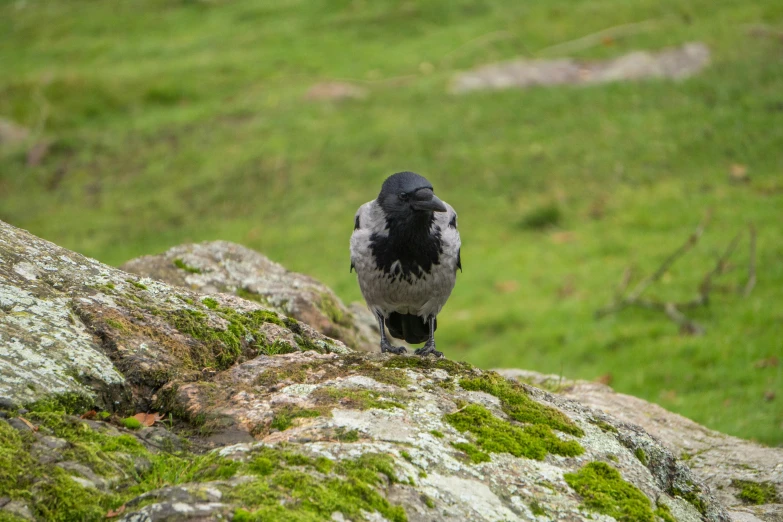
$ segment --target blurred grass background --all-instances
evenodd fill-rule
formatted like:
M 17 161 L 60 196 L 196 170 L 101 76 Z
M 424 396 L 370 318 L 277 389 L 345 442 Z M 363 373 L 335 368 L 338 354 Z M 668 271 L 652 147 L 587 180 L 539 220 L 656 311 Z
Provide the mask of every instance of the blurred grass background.
M 783 4 L 778 0 L 548 0 L 312 1 L 190 0 L 0 0 L 0 116 L 32 129 L 32 143 L 49 143 L 48 151 L 29 162 L 29 147 L 0 152 L 0 219 L 112 265 L 184 242 L 223 239 L 246 244 L 294 270 L 320 278 L 348 301 L 361 299 L 354 274 L 349 274 L 348 243 L 356 207 L 374 197 L 387 174 L 408 169 L 424 174 L 459 212 L 465 270 L 439 321 L 438 346 L 452 359 L 466 359 L 484 367 L 521 367 L 568 377 L 609 380 L 615 389 L 651 400 L 717 430 L 775 445 L 783 444 L 783 59 Z M 713 62 L 705 72 L 685 82 L 655 81 L 449 95 L 448 86 L 455 72 L 495 61 L 520 57 L 557 57 L 549 48 L 613 26 L 641 22 L 643 29 L 573 52 L 577 58 L 603 58 L 701 40 L 711 47 Z M 705 336 L 686 336 L 661 313 L 631 310 L 596 321 L 594 311 L 609 303 L 626 267 L 633 267 L 636 280 L 651 272 L 690 234 L 709 207 L 715 213 L 699 247 L 672 267 L 650 294 L 661 299 L 688 299 L 734 234 L 753 221 L 758 229 L 758 285 L 747 299 L 735 291 L 745 283 L 749 241 L 744 237 L 732 259 L 734 269 L 721 279 L 709 306 L 691 314 L 706 330 Z M 308 101 L 307 89 L 324 81 L 348 81 L 368 90 L 365 100 Z

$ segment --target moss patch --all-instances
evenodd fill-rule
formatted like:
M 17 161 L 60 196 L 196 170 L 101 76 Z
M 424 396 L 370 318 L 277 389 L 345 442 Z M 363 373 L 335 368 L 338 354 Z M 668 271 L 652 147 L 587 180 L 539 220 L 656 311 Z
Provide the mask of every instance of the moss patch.
M 590 509 L 613 517 L 620 522 L 654 522 L 655 520 L 650 501 L 639 489 L 624 480 L 616 469 L 603 462 L 590 462 L 576 473 L 568 473 L 563 476 L 565 480 L 582 498 L 584 506 Z
M 338 388 L 330 386 L 326 386 L 314 391 L 311 396 L 317 403 L 327 406 L 334 406 L 338 405 L 345 408 L 361 410 L 372 409 L 390 409 L 395 407 L 405 409 L 405 404 L 401 402 L 404 398 L 403 394 L 389 393 L 383 394 L 368 390 L 348 388 Z
M 321 415 L 320 411 L 309 409 L 305 409 L 293 406 L 287 406 L 275 412 L 276 413 L 272 421 L 270 427 L 278 430 L 283 431 L 291 427 L 295 418 L 313 418 Z
M 286 343 L 268 345 L 265 336 L 260 330 L 264 324 L 271 323 L 283 326 L 282 322 L 274 312 L 262 310 L 241 313 L 232 309 L 216 306 L 212 311 L 227 322 L 224 329 L 212 326 L 206 313 L 198 310 L 179 310 L 166 313 L 166 320 L 179 331 L 202 342 L 206 349 L 206 353 L 197 354 L 201 367 L 213 367 L 217 369 L 224 369 L 233 364 L 247 349 L 248 355 L 288 353 L 295 350 Z M 215 301 L 208 298 L 203 301 L 208 307 L 208 302 Z
M 735 496 L 746 504 L 759 505 L 763 504 L 778 503 L 779 501 L 777 493 L 774 484 L 767 482 L 757 482 L 746 480 L 735 480 L 731 481 L 731 485 L 739 490 L 739 493 Z
M 635 455 L 640 462 L 645 466 L 647 466 L 648 462 L 648 460 L 647 456 L 645 452 L 642 448 L 637 448 L 634 452 Z
M 135 287 L 141 290 L 147 290 L 147 286 L 139 282 L 130 279 L 126 279 L 125 281 Z
M 600 420 L 595 420 L 591 422 L 598 427 L 603 431 L 609 433 L 618 433 L 618 431 L 615 427 L 608 423 L 604 421 Z
M 382 484 L 398 482 L 393 470 L 391 457 L 387 455 L 366 454 L 354 461 L 343 461 L 336 463 L 323 459 L 316 460 L 274 449 L 263 448 L 249 463 L 247 469 L 258 478 L 231 491 L 227 497 L 248 507 L 234 513 L 234 521 L 289 521 L 300 522 L 330 519 L 333 512 L 338 511 L 352 519 L 361 517 L 361 511 L 372 512 L 376 511 L 392 522 L 404 522 L 408 519 L 402 507 L 392 505 L 374 489 Z
M 566 456 L 574 456 L 585 452 L 580 444 L 575 441 L 563 441 L 556 436 L 549 426 L 542 424 L 534 424 L 523 427 L 519 427 L 497 417 L 481 405 L 470 404 L 453 413 L 445 416 L 445 420 L 461 432 L 471 432 L 476 438 L 477 445 L 486 452 L 495 453 L 509 453 L 515 456 L 541 460 L 549 453 Z
M 672 495 L 680 497 L 688 502 L 692 505 L 702 514 L 706 514 L 706 505 L 704 501 L 698 494 L 698 487 L 694 490 L 687 490 L 687 491 L 677 487 L 673 487 L 671 491 Z
M 201 269 L 187 265 L 182 259 L 178 258 L 173 261 L 174 266 L 189 273 L 199 274 L 203 273 Z
M 570 420 L 565 414 L 554 408 L 539 403 L 529 398 L 523 386 L 517 383 L 512 382 L 493 372 L 486 372 L 478 377 L 461 379 L 459 383 L 463 389 L 471 391 L 482 391 L 490 394 L 500 399 L 503 411 L 513 419 L 520 422 L 546 426 L 567 433 L 580 437 L 584 435 L 583 431 Z
M 437 438 L 444 438 L 444 434 L 442 432 L 432 429 L 434 430 L 430 430 L 430 433 Z
M 464 452 L 472 463 L 477 464 L 483 462 L 488 462 L 492 460 L 489 455 L 479 450 L 475 445 L 468 443 L 452 443 L 452 446 L 459 450 Z
M 655 515 L 662 519 L 665 522 L 677 522 L 676 518 L 673 515 L 667 506 L 663 504 L 659 504 L 655 511 Z
M 325 458 L 314 459 L 281 447 L 264 447 L 255 449 L 246 461 L 233 460 L 214 453 L 200 455 L 189 452 L 171 453 L 154 453 L 148 450 L 132 435 L 117 435 L 107 424 L 105 429 L 98 429 L 82 420 L 62 413 L 47 412 L 28 414 L 29 420 L 39 425 L 41 434 L 49 434 L 66 440 L 70 444 L 62 450 L 61 460 L 71 460 L 87 466 L 100 476 L 117 480 L 116 485 L 110 493 L 84 488 L 53 463 L 39 464 L 31 458 L 30 448 L 38 436 L 32 432 L 21 434 L 0 418 L 0 491 L 11 498 L 26 500 L 39 519 L 58 521 L 101 521 L 109 509 L 115 509 L 140 494 L 163 487 L 185 483 L 227 479 L 239 475 L 249 476 L 250 480 L 231 490 L 227 498 L 246 508 L 237 513 L 246 520 L 328 520 L 334 510 L 353 518 L 358 517 L 361 511 L 378 511 L 390 521 L 403 522 L 408 520 L 402 507 L 391 505 L 376 488 L 397 481 L 391 456 L 367 454 L 356 460 L 333 462 Z M 137 466 L 139 461 L 147 462 L 144 466 Z
M 93 408 L 94 403 L 93 399 L 85 395 L 73 392 L 59 394 L 48 396 L 26 405 L 27 409 L 32 412 L 43 413 L 51 412 L 71 414 L 80 414 Z
M 133 417 L 128 417 L 123 419 L 122 419 L 121 423 L 125 428 L 135 430 L 142 428 L 142 423 L 137 419 Z
M 388 368 L 424 370 L 442 369 L 453 375 L 460 375 L 473 371 L 474 367 L 468 363 L 452 361 L 444 358 L 439 358 L 408 356 L 393 356 L 384 362 L 384 366 Z

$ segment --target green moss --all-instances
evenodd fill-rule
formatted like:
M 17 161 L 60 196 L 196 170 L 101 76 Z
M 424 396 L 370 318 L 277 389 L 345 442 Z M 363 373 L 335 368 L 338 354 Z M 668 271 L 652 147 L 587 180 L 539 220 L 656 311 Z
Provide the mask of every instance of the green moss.
M 645 452 L 642 448 L 637 448 L 634 452 L 634 453 L 637 458 L 644 466 L 648 466 L 648 460 L 647 456 Z
M 295 350 L 286 343 L 267 345 L 265 336 L 260 330 L 266 322 L 283 326 L 282 322 L 274 312 L 262 310 L 241 313 L 231 309 L 216 306 L 212 312 L 226 321 L 227 326 L 222 330 L 211 325 L 206 314 L 202 311 L 185 309 L 165 313 L 168 322 L 182 333 L 190 336 L 202 342 L 205 349 L 192 353 L 195 357 L 191 364 L 200 368 L 208 367 L 224 369 L 231 365 L 247 350 L 249 355 L 255 355 L 259 353 L 269 354 L 271 349 L 278 353 L 287 353 Z M 203 302 L 207 305 L 208 298 Z
M 347 327 L 352 327 L 352 317 L 344 312 L 335 298 L 330 294 L 326 292 L 320 294 L 317 306 L 333 323 Z
M 677 487 L 672 487 L 671 494 L 680 497 L 688 502 L 692 505 L 702 514 L 706 514 L 706 504 L 702 498 L 698 494 L 698 487 L 687 491 Z
M 239 287 L 235 290 L 236 295 L 244 299 L 254 301 L 263 304 L 268 304 L 267 300 L 261 295 L 257 293 L 244 288 Z
M 130 284 L 139 289 L 143 290 L 147 290 L 147 286 L 139 282 L 131 280 L 132 279 L 126 279 L 125 281 Z
M 139 420 L 133 417 L 128 417 L 123 419 L 122 419 L 121 423 L 125 428 L 134 430 L 141 429 L 143 425 Z
M 426 495 L 422 495 L 422 498 L 421 496 L 423 502 L 428 508 L 433 509 L 434 509 L 436 505 L 434 501 L 428 496 Z
M 121 322 L 110 318 L 105 320 L 105 323 L 115 329 L 124 332 L 128 330 L 126 326 Z
M 346 430 L 342 427 L 338 427 L 336 434 L 336 439 L 342 442 L 357 442 L 359 439 L 359 434 L 358 430 L 354 429 L 350 430 Z
M 738 480 L 736 479 L 731 481 L 731 485 L 739 490 L 739 493 L 736 495 L 743 503 L 756 505 L 778 503 L 779 501 L 777 493 L 774 484 L 767 482 L 757 482 L 746 480 Z
M 218 308 L 219 304 L 215 299 L 211 298 L 205 298 L 201 300 L 201 301 L 203 305 L 212 310 L 214 310 Z
M 663 520 L 663 522 L 677 522 L 676 518 L 672 514 L 668 507 L 663 504 L 658 504 L 655 513 L 656 516 Z
M 381 394 L 373 391 L 348 388 L 338 388 L 330 386 L 326 386 L 314 391 L 311 395 L 317 402 L 326 405 L 338 405 L 345 408 L 363 410 L 376 408 L 379 409 L 390 409 L 395 407 L 404 409 L 405 405 L 400 400 L 404 397 L 400 394 L 390 393 Z
M 12 498 L 26 497 L 25 492 L 30 487 L 30 481 L 27 474 L 34 464 L 32 458 L 26 450 L 26 445 L 21 434 L 4 421 L 0 419 L 0 491 Z
M 486 452 L 495 453 L 509 453 L 518 457 L 524 457 L 541 460 L 549 453 L 567 456 L 573 456 L 581 454 L 584 450 L 581 445 L 574 441 L 563 441 L 556 436 L 549 426 L 542 424 L 534 424 L 523 427 L 519 427 L 497 417 L 484 407 L 476 404 L 468 404 L 457 411 L 445 416 L 445 420 L 461 432 L 470 432 L 475 435 L 477 445 Z
M 482 391 L 490 394 L 500 399 L 503 411 L 513 419 L 520 422 L 545 426 L 580 437 L 584 435 L 583 431 L 570 420 L 567 416 L 557 409 L 541 404 L 529 398 L 523 386 L 517 383 L 508 380 L 494 372 L 484 372 L 481 376 L 473 378 L 462 378 L 459 383 L 463 389 L 471 391 Z
M 380 382 L 404 388 L 410 384 L 410 380 L 403 369 L 391 368 L 374 362 L 367 359 L 365 355 L 357 354 L 350 354 L 342 357 L 342 370 L 347 373 L 357 373 Z
M 388 368 L 409 369 L 427 370 L 440 369 L 444 370 L 451 374 L 456 375 L 464 374 L 473 370 L 474 367 L 468 363 L 452 361 L 444 358 L 439 358 L 408 356 L 403 355 L 401 356 L 392 356 L 384 362 L 384 366 Z
M 299 408 L 295 406 L 287 406 L 276 411 L 270 426 L 275 429 L 283 431 L 289 428 L 293 425 L 293 420 L 297 418 L 311 418 L 320 416 L 320 412 L 316 410 Z
M 547 513 L 546 512 L 539 502 L 535 499 L 530 505 L 530 509 L 533 514 L 537 516 L 545 515 Z
M 437 438 L 444 438 L 444 434 L 442 432 L 432 429 L 434 430 L 430 430 L 430 433 Z
M 106 411 L 102 411 L 97 413 L 97 418 L 104 421 L 110 418 L 112 414 Z
M 247 507 L 234 513 L 234 520 L 249 521 L 304 521 L 329 520 L 333 512 L 340 512 L 353 519 L 361 517 L 362 511 L 369 512 L 377 511 L 387 519 L 396 522 L 408 521 L 405 512 L 400 506 L 392 506 L 376 489 L 385 479 L 390 483 L 398 482 L 393 470 L 391 457 L 387 455 L 366 454 L 354 461 L 343 461 L 326 465 L 327 459 L 314 460 L 300 456 L 293 458 L 284 451 L 263 447 L 248 465 L 247 470 L 260 478 L 233 489 L 227 496 Z
M 197 274 L 201 274 L 202 272 L 200 269 L 187 265 L 182 259 L 178 258 L 173 261 L 174 266 L 178 268 L 187 272 Z
M 654 522 L 655 520 L 650 501 L 639 489 L 624 480 L 616 469 L 603 462 L 590 462 L 577 472 L 564 474 L 564 480 L 582 497 L 583 505 L 587 508 L 613 517 L 620 522 Z
M 93 399 L 85 395 L 74 392 L 69 392 L 65 393 L 47 396 L 25 406 L 30 412 L 42 413 L 51 412 L 73 414 L 80 414 L 93 408 L 94 404 Z
M 600 420 L 593 420 L 592 423 L 594 424 L 601 429 L 601 430 L 605 432 L 618 433 L 618 431 L 615 427 L 608 423 L 604 421 Z
M 483 462 L 488 462 L 492 460 L 489 455 L 479 450 L 475 445 L 468 443 L 452 443 L 452 446 L 459 450 L 464 452 L 473 463 L 476 464 Z
M 86 521 L 103 519 L 106 511 L 96 499 L 104 496 L 95 490 L 83 487 L 67 475 L 61 468 L 53 467 L 45 479 L 36 484 L 36 496 L 46 499 L 46 502 L 36 502 L 34 508 L 38 516 L 45 520 L 55 522 Z
M 403 450 L 403 451 L 400 452 L 400 456 L 409 462 L 412 462 L 412 457 L 408 452 Z

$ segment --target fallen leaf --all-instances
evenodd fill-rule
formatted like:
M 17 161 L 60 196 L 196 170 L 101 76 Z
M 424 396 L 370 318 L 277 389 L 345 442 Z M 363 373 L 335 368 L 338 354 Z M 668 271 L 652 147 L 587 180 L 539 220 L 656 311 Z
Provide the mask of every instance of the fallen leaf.
M 154 423 L 163 419 L 163 415 L 156 413 L 136 413 L 133 417 L 137 419 L 142 425 L 149 427 L 153 426 Z
M 26 419 L 22 417 L 18 417 L 18 419 L 22 421 L 24 423 L 33 431 L 38 431 L 39 428 Z
M 747 172 L 747 166 L 740 164 L 732 164 L 730 168 L 730 180 L 737 182 L 747 182 L 749 178 Z
M 595 379 L 595 383 L 596 382 L 606 385 L 610 385 L 613 380 L 613 376 L 610 372 L 605 374 L 600 376 Z
M 510 293 L 516 291 L 518 287 L 518 282 L 513 280 L 508 280 L 506 281 L 500 281 L 495 283 L 495 288 L 498 292 L 503 293 Z
M 112 518 L 116 517 L 120 515 L 124 512 L 126 508 L 125 504 L 123 504 L 115 510 L 110 510 L 106 513 L 105 517 L 108 518 Z
M 775 392 L 772 390 L 766 390 L 764 394 L 764 399 L 768 402 L 770 402 L 774 400 L 776 396 Z
M 770 357 L 758 360 L 754 363 L 754 367 L 757 368 L 777 367 L 779 364 L 779 359 L 775 356 L 770 356 Z
M 677 392 L 674 390 L 662 390 L 660 394 L 661 399 L 669 401 L 673 401 L 677 399 Z
M 572 232 L 568 231 L 563 231 L 559 232 L 551 233 L 550 237 L 553 243 L 558 244 L 562 244 L 571 242 L 575 240 L 577 235 Z
M 614 38 L 610 36 L 603 36 L 601 40 L 602 45 L 607 46 L 613 46 L 615 42 Z
M 574 294 L 575 292 L 575 287 L 574 283 L 573 276 L 567 276 L 557 291 L 557 294 L 560 299 L 564 299 Z
M 94 410 L 89 410 L 81 415 L 80 418 L 89 420 L 93 419 L 97 416 L 97 412 Z

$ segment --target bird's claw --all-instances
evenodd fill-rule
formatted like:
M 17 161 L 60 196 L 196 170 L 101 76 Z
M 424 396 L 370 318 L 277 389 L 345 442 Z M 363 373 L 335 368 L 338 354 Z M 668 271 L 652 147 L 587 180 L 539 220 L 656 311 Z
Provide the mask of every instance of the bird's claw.
M 436 350 L 434 345 L 429 344 L 425 344 L 424 346 L 420 348 L 415 350 L 415 355 L 422 356 L 433 355 L 438 358 L 443 357 L 443 353 Z
M 381 342 L 381 353 L 390 353 L 394 354 L 399 355 L 403 354 L 407 352 L 406 348 L 402 346 L 395 346 L 388 342 Z

